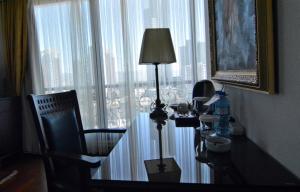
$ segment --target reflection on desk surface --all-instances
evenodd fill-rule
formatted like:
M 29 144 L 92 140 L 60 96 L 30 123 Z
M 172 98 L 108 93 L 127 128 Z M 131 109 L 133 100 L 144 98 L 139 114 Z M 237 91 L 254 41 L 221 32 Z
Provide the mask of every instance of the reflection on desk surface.
M 169 121 L 162 131 L 163 153 L 163 158 L 173 157 L 181 169 L 181 183 L 221 184 L 238 184 L 261 185 L 300 185 L 299 180 L 276 161 L 260 149 L 252 142 L 245 137 L 238 137 L 232 138 L 232 147 L 230 152 L 222 154 L 218 154 L 203 150 L 199 132 L 193 128 L 184 129 L 175 127 L 175 121 Z M 144 164 L 144 160 L 159 159 L 158 134 L 155 123 L 149 119 L 149 114 L 145 113 L 140 113 L 133 125 L 122 138 L 98 170 L 93 170 L 94 179 L 105 180 L 132 181 L 148 181 L 146 170 Z

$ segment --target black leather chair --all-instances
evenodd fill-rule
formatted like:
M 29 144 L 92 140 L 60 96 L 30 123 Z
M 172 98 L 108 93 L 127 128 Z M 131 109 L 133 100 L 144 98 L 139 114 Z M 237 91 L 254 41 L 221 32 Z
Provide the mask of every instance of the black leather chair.
M 196 97 L 204 97 L 211 98 L 215 93 L 215 89 L 213 83 L 209 80 L 203 80 L 196 83 L 193 88 L 192 97 L 194 99 Z M 203 112 L 208 109 L 207 108 L 203 106 L 204 102 L 200 103 L 200 104 L 202 108 L 200 112 Z M 193 106 L 195 106 L 195 101 L 193 100 Z M 195 111 L 196 113 L 200 111 Z
M 87 155 L 87 146 L 84 134 L 98 133 L 105 134 L 123 134 L 127 129 L 97 129 L 83 130 L 77 97 L 75 89 L 67 92 L 43 95 L 30 95 L 28 96 L 39 138 L 42 156 L 44 161 L 48 186 L 49 191 L 88 191 L 93 188 L 91 177 L 91 168 L 96 168 L 100 166 L 104 156 L 91 156 Z

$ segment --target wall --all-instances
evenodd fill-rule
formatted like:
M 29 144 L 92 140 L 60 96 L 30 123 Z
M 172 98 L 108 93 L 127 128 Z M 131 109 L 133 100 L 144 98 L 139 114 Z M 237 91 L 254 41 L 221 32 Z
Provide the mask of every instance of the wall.
M 21 112 L 20 108 L 21 102 L 20 97 L 10 97 L 6 98 L 0 98 L 0 120 L 1 124 L 0 129 L 0 170 L 1 168 L 1 156 L 6 155 L 13 155 L 22 151 L 22 142 L 21 135 L 22 137 Z
M 278 34 L 274 37 L 277 42 L 277 46 L 276 50 L 277 54 L 279 85 L 279 94 L 275 95 L 267 95 L 234 88 L 226 87 L 232 106 L 233 113 L 237 115 L 246 129 L 247 136 L 257 144 L 265 151 L 271 155 L 292 172 L 300 178 L 300 34 L 300 0 L 277 0 L 276 3 L 277 20 L 276 22 Z

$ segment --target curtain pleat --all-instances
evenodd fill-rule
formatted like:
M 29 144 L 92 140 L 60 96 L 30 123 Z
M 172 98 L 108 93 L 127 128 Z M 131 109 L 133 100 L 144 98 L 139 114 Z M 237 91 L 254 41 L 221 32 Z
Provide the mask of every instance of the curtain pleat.
M 26 67 L 28 59 L 27 50 L 28 41 L 27 22 L 27 0 L 7 0 L 5 1 L 1 1 L 0 6 L 0 15 L 2 25 L 0 29 L 2 29 L 2 38 L 4 46 L 3 47 L 4 56 L 3 61 L 6 66 L 5 68 L 7 71 L 8 76 L 7 79 L 7 83 L 9 86 L 7 91 L 9 96 L 18 96 L 21 94 Z

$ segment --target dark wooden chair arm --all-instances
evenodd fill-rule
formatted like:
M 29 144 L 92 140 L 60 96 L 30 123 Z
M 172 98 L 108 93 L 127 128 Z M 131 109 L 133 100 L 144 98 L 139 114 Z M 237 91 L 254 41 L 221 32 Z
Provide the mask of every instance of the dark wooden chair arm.
M 112 129 L 91 129 L 83 130 L 84 135 L 85 134 L 94 133 L 125 133 L 127 129 L 123 128 L 114 128 Z
M 91 156 L 79 154 L 74 154 L 59 152 L 49 152 L 51 153 L 47 153 L 47 157 L 48 156 L 52 158 L 64 160 L 71 162 L 69 163 L 79 164 L 79 166 L 83 166 L 91 168 L 96 168 L 100 166 L 101 164 L 101 157 L 97 156 Z

